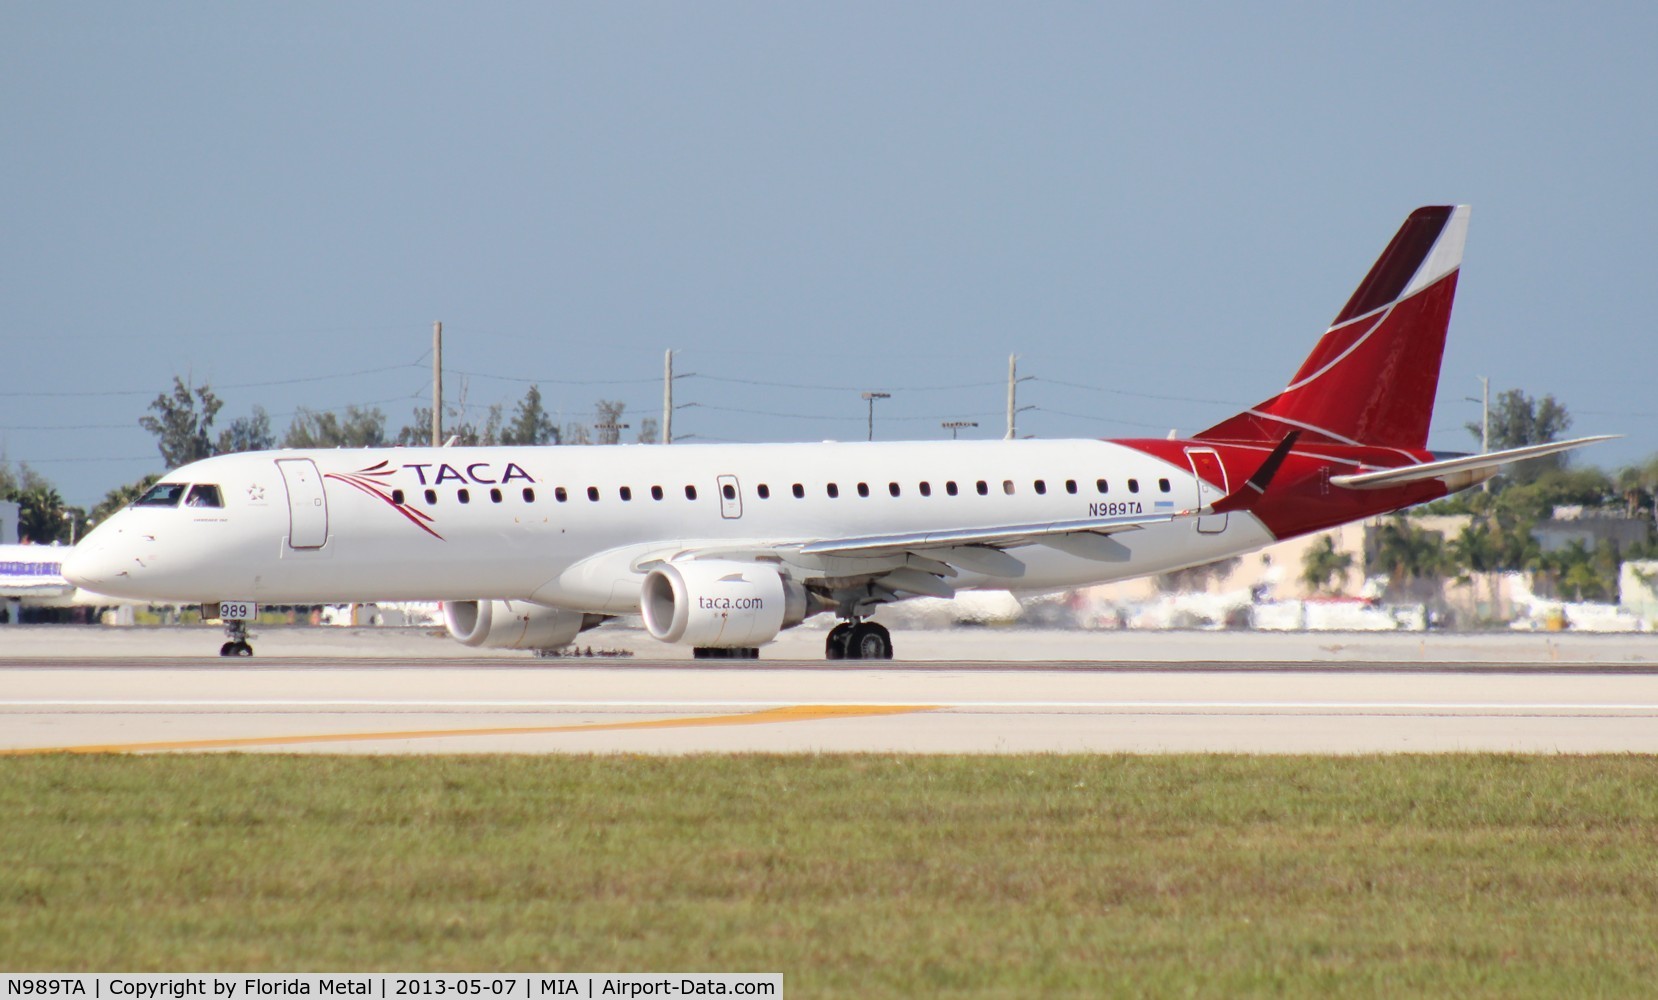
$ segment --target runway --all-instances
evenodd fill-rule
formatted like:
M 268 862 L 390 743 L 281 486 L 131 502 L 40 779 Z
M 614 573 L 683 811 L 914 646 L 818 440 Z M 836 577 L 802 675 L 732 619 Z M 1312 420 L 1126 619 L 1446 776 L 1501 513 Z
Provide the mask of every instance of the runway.
M 844 752 L 935 753 L 1130 752 L 1334 753 L 1496 751 L 1555 753 L 1658 752 L 1658 669 L 1646 664 L 1339 663 L 940 663 L 848 667 L 819 661 L 712 664 L 682 661 L 554 661 L 259 660 L 149 658 L 0 663 L 0 753 L 77 752 L 559 753 Z

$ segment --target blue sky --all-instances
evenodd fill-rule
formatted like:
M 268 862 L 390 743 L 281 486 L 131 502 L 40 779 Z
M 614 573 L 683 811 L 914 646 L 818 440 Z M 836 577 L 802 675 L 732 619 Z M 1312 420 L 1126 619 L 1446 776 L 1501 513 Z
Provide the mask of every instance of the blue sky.
M 863 388 L 893 392 L 877 409 L 877 438 L 941 438 L 943 419 L 978 419 L 980 437 L 1002 435 L 1007 355 L 1020 354 L 1020 431 L 1044 437 L 1154 435 L 1195 431 L 1281 388 L 1406 213 L 1419 204 L 1466 201 L 1475 208 L 1431 445 L 1468 450 L 1479 376 L 1565 402 L 1579 432 L 1628 434 L 1590 457 L 1610 467 L 1658 452 L 1650 371 L 1651 272 L 1658 221 L 1657 6 L 1633 4 L 1148 5 L 1022 4 L 8 4 L 1 5 L 0 299 L 7 349 L 0 376 L 0 445 L 83 505 L 161 465 L 137 419 L 176 373 L 211 382 L 226 402 L 221 424 L 262 404 L 282 431 L 296 409 L 377 404 L 396 428 L 429 396 L 430 323 L 445 321 L 447 388 L 477 407 L 520 399 L 531 378 L 565 419 L 589 419 L 596 398 L 625 399 L 633 423 L 660 410 L 662 351 L 678 350 L 676 432 L 700 440 L 861 439 Z

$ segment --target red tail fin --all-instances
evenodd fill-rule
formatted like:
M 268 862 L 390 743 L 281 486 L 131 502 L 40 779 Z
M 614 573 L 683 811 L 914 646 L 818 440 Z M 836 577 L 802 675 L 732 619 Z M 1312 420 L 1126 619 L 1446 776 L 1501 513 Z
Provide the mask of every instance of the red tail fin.
M 1218 441 L 1278 442 L 1291 428 L 1303 431 L 1303 443 L 1361 444 L 1421 449 L 1426 443 L 1469 216 L 1468 206 L 1421 207 L 1410 215 L 1288 385 L 1280 394 L 1195 436 Z

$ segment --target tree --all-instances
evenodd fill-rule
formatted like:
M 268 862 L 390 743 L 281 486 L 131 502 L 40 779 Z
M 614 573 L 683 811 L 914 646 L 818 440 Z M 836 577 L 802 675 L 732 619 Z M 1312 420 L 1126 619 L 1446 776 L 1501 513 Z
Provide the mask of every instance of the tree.
M 58 541 L 67 541 L 70 529 L 65 513 L 73 517 L 77 512 L 69 512 L 56 489 L 48 484 L 40 483 L 15 492 L 9 499 L 19 504 L 18 531 L 20 541 L 47 544 Z
M 268 415 L 263 407 L 255 405 L 251 417 L 236 418 L 220 435 L 217 444 L 217 449 L 220 454 L 267 450 L 275 447 L 276 441 L 271 429 Z
M 298 411 L 284 439 L 283 446 L 289 448 L 348 448 L 379 447 L 386 444 L 384 414 L 377 408 L 364 409 L 353 405 L 347 407 L 344 418 L 332 411 L 311 411 L 303 408 Z
M 622 401 L 600 399 L 595 405 L 596 417 L 593 427 L 597 435 L 596 443 L 602 445 L 613 445 L 619 443 L 621 432 L 626 426 L 621 420 L 627 404 Z
M 532 385 L 519 405 L 511 421 L 500 432 L 500 442 L 505 445 L 557 445 L 562 442 L 559 430 L 543 407 L 541 393 L 537 385 Z
M 1500 394 L 1490 413 L 1490 448 L 1494 451 L 1515 448 L 1558 440 L 1571 427 L 1572 419 L 1566 409 L 1550 394 L 1536 401 L 1520 389 L 1509 389 Z M 1507 478 L 1511 484 L 1530 483 L 1548 471 L 1565 469 L 1566 455 L 1558 454 L 1515 464 L 1508 469 Z M 1465 425 L 1477 440 L 1481 435 L 1481 425 L 1475 421 Z
M 1443 575 L 1451 565 L 1445 554 L 1443 534 L 1418 527 L 1400 514 L 1385 520 L 1378 529 L 1371 567 L 1372 574 L 1380 570 L 1388 576 L 1388 592 L 1395 599 L 1425 600 L 1437 596 Z
M 133 483 L 118 487 L 108 492 L 103 500 L 93 508 L 90 517 L 90 523 L 97 524 L 134 502 L 162 477 L 158 474 L 150 474 Z
M 8 462 L 0 459 L 0 499 L 17 503 L 19 507 L 17 527 L 20 540 L 40 544 L 68 540 L 71 533 L 70 520 L 74 520 L 76 537 L 85 523 L 85 513 L 77 508 L 67 508 L 53 483 L 24 463 L 14 470 Z
M 160 394 L 148 407 L 157 414 L 139 417 L 139 425 L 157 437 L 158 449 L 167 468 L 174 468 L 209 457 L 217 453 L 211 430 L 212 422 L 223 405 L 205 382 L 192 392 L 183 379 L 175 375 L 172 394 Z
M 1326 535 L 1308 549 L 1303 558 L 1302 581 L 1315 592 L 1335 593 L 1345 584 L 1347 576 L 1354 562 L 1353 554 L 1336 550 L 1333 536 Z

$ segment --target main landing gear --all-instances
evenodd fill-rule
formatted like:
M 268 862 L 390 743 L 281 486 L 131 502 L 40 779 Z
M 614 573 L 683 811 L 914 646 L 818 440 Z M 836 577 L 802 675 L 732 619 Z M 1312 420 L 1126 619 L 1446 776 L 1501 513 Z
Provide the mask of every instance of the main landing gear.
M 220 657 L 251 657 L 254 651 L 247 640 L 247 623 L 243 621 L 231 621 L 225 623 L 225 631 L 229 640 L 222 645 L 219 652 Z
M 872 621 L 850 621 L 843 621 L 832 628 L 826 639 L 826 658 L 830 660 L 889 660 L 893 658 L 892 640 L 889 631 L 884 627 Z

